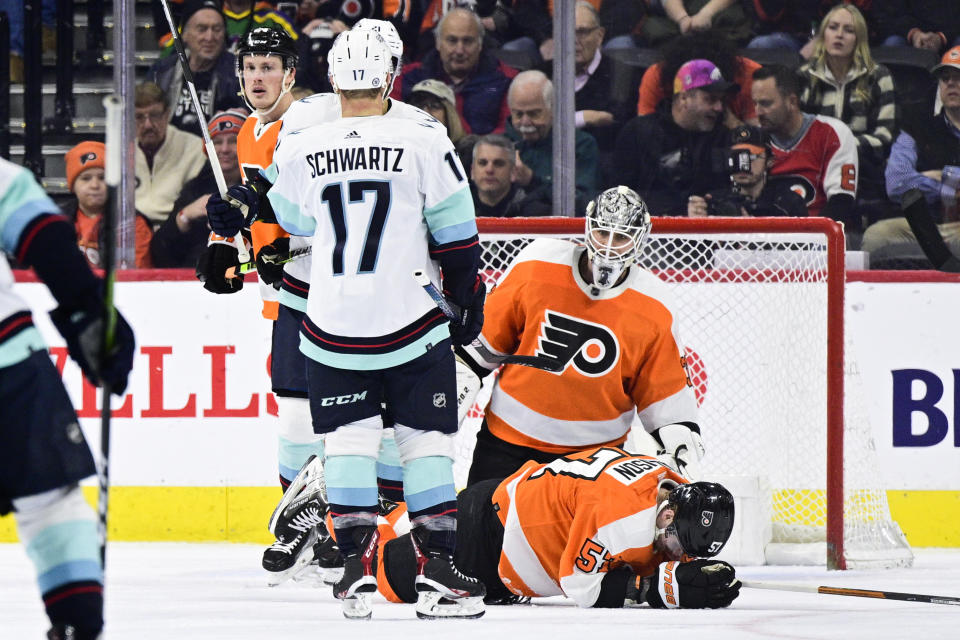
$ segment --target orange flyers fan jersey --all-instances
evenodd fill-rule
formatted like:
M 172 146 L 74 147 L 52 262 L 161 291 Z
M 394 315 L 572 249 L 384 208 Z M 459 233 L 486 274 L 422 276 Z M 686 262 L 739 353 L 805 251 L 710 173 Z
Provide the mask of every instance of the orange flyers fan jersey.
M 261 126 L 258 117 L 253 114 L 246 119 L 237 136 L 237 154 L 244 184 L 251 182 L 261 169 L 265 169 L 271 164 L 281 124 L 279 120 Z M 250 227 L 255 256 L 262 247 L 272 243 L 276 238 L 289 236 L 279 225 L 257 221 Z M 261 296 L 264 302 L 262 314 L 266 318 L 272 320 L 277 319 L 278 292 L 273 287 L 258 280 Z
M 518 595 L 531 596 L 566 595 L 582 607 L 591 607 L 597 601 L 605 573 L 628 564 L 637 575 L 650 575 L 658 564 L 668 559 L 654 549 L 658 496 L 661 485 L 667 490 L 687 481 L 654 458 L 630 454 L 619 448 L 605 447 L 574 454 L 543 465 L 530 461 L 500 484 L 492 498 L 504 528 L 504 538 L 499 564 L 499 575 L 505 586 Z
M 677 319 L 669 303 L 670 294 L 665 284 L 649 271 L 633 266 L 623 283 L 594 295 L 575 266 L 585 248 L 566 240 L 538 239 L 523 249 L 487 298 L 481 344 L 494 354 L 538 355 L 561 360 L 565 367 L 557 373 L 516 365 L 506 365 L 496 380 L 485 416 L 492 435 L 512 443 L 555 453 L 624 442 L 636 412 L 648 432 L 674 422 L 697 422 L 697 403 L 681 357 L 683 352 L 676 334 Z

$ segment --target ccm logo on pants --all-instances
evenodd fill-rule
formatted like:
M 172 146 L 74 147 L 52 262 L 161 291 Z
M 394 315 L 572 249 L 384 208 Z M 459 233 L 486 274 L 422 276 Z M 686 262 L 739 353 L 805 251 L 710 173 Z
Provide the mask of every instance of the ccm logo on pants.
M 365 399 L 368 393 L 366 389 L 365 391 L 358 393 L 328 397 L 322 398 L 320 402 L 321 406 L 328 406 L 348 404 L 360 401 Z

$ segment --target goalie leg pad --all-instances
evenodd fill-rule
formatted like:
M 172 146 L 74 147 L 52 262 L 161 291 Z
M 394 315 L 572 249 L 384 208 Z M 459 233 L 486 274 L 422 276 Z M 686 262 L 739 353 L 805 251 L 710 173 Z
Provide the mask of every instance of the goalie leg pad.
M 474 404 L 481 387 L 482 383 L 480 378 L 458 354 L 456 360 L 457 411 L 458 425 L 462 425 L 463 421 Z

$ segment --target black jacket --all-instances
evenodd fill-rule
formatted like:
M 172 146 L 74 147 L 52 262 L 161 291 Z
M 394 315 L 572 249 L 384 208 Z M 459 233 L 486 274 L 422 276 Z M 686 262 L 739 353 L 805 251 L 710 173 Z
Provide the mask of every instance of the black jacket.
M 209 231 L 205 218 L 194 221 L 186 233 L 181 233 L 176 223 L 176 216 L 185 207 L 203 195 L 216 193 L 218 188 L 209 162 L 200 173 L 186 184 L 174 204 L 174 208 L 168 217 L 156 230 L 151 241 L 150 250 L 154 268 L 192 268 L 196 266 L 198 258 L 206 248 Z
M 684 130 L 675 124 L 670 114 L 670 106 L 666 104 L 653 114 L 635 117 L 627 123 L 617 138 L 614 154 L 614 183 L 632 188 L 643 197 L 653 215 L 685 215 L 687 198 L 692 194 L 701 194 L 729 186 L 726 158 L 729 141 L 729 131 L 719 122 L 711 132 L 693 132 Z

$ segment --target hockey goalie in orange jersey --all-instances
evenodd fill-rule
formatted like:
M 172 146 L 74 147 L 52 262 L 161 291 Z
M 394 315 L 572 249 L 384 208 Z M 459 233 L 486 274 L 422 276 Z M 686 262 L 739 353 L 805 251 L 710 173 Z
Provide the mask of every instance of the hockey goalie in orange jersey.
M 689 480 L 699 477 L 698 463 L 702 455 L 696 399 L 683 360 L 683 350 L 676 335 L 678 322 L 667 286 L 653 274 L 635 264 L 652 226 L 646 205 L 636 193 L 624 186 L 606 190 L 587 206 L 585 246 L 561 239 L 536 239 L 519 253 L 486 300 L 483 331 L 478 341 L 459 352 L 464 364 L 482 377 L 497 367 L 503 356 L 515 354 L 549 359 L 563 367 L 558 373 L 507 363 L 495 383 L 474 452 L 468 483 L 510 475 L 528 459 L 547 462 L 561 455 L 601 445 L 622 446 L 637 415 Z
M 505 481 L 488 480 L 469 486 L 458 497 L 456 565 L 466 574 L 477 578 L 486 585 L 488 603 L 506 603 L 527 597 L 565 595 L 582 607 L 614 608 L 644 603 L 656 608 L 717 608 L 727 606 L 738 596 L 740 585 L 730 564 L 709 559 L 719 553 L 731 534 L 734 520 L 734 500 L 723 486 L 708 482 L 690 483 L 657 458 L 634 455 L 616 447 L 600 447 L 540 464 L 530 461 Z M 384 544 L 380 554 L 379 591 L 393 601 L 415 601 L 414 580 L 418 553 L 409 535 Z

